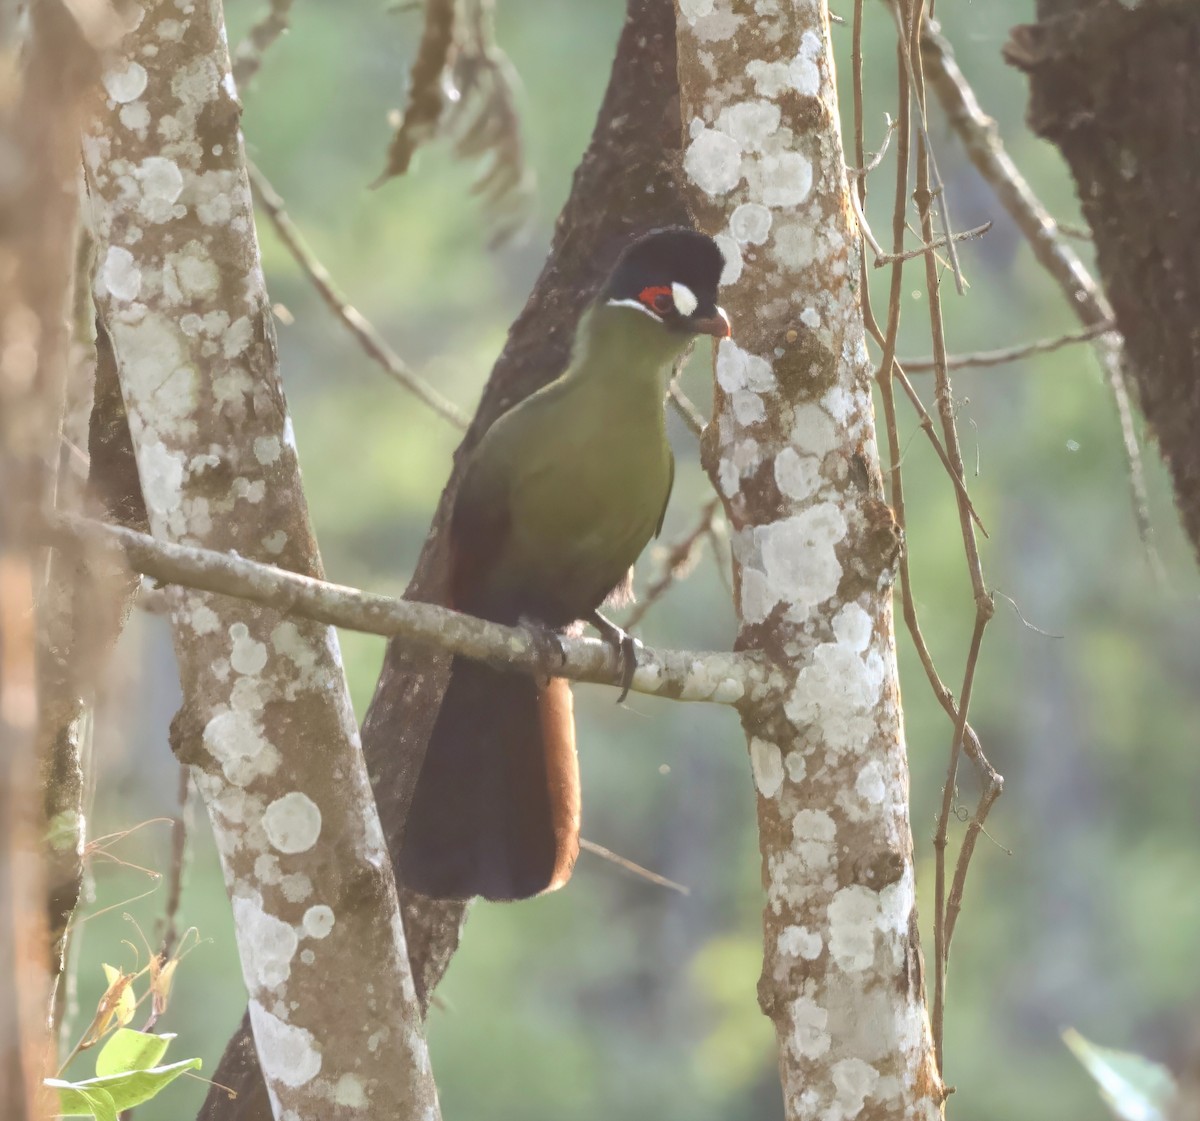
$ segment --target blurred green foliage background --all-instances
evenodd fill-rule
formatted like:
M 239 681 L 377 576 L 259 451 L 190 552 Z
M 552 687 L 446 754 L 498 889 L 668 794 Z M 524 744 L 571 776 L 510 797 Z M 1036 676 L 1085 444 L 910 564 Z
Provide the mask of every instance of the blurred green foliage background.
M 975 503 L 991 532 L 983 552 L 988 577 L 1030 623 L 1001 599 L 984 647 L 972 718 L 1007 786 L 976 857 L 950 966 L 946 1056 L 951 1116 L 966 1121 L 1096 1118 L 1103 1107 L 1057 1037 L 1070 1024 L 1093 1040 L 1178 1062 L 1198 1011 L 1200 728 L 1200 585 L 1152 441 L 1147 447 L 1153 515 L 1170 582 L 1154 582 L 1135 529 L 1115 412 L 1091 352 L 1078 346 L 1028 362 L 957 377 L 959 420 Z M 618 709 L 609 690 L 578 688 L 586 836 L 691 887 L 688 899 L 642 882 L 585 853 L 567 890 L 521 906 L 476 906 L 429 1025 L 446 1118 L 708 1121 L 781 1117 L 771 1030 L 756 1008 L 760 894 L 752 790 L 741 732 L 731 711 L 635 698 Z M 475 170 L 453 161 L 444 143 L 425 148 L 407 178 L 367 191 L 384 160 L 387 110 L 402 103 L 421 13 L 387 10 L 383 0 L 304 1 L 244 100 L 246 145 L 348 296 L 439 391 L 470 409 L 542 262 L 553 221 L 590 132 L 623 15 L 620 0 L 500 0 L 497 34 L 523 79 L 520 106 L 540 194 L 527 241 L 489 255 L 481 211 L 467 193 Z M 331 317 L 264 222 L 259 223 L 269 287 L 295 320 L 279 327 L 280 350 L 311 508 L 330 578 L 384 592 L 402 591 L 446 475 L 457 434 L 387 380 Z M 956 228 L 995 219 L 993 232 L 960 250 L 970 291 L 945 297 L 952 351 L 1011 345 L 1075 328 L 1069 312 L 933 110 L 931 128 Z M 165 736 L 179 693 L 164 623 L 138 614 L 124 640 L 97 723 L 98 781 L 93 836 L 173 811 L 177 775 Z M 202 811 L 194 810 L 182 918 L 209 940 L 184 962 L 164 1029 L 181 1033 L 171 1057 L 200 1054 L 210 1074 L 245 1004 L 224 891 Z M 951 487 L 909 411 L 901 408 L 914 580 L 924 630 L 947 682 L 957 688 L 973 613 Z M 1032 18 L 1032 2 L 989 4 L 942 0 L 937 13 L 1011 152 L 1059 218 L 1078 222 L 1078 207 L 1058 155 L 1024 128 L 1025 83 L 999 56 L 1010 25 Z M 931 830 L 952 733 L 902 635 L 900 643 L 924 919 L 930 914 Z M 101 989 L 100 961 L 130 965 L 128 910 L 152 933 L 165 893 L 125 903 L 154 885 L 138 872 L 97 862 L 91 909 L 114 908 L 84 926 L 79 944 L 80 1032 Z M 731 643 L 734 618 L 712 553 L 641 627 L 654 644 L 716 648 Z M 894 26 L 882 5 L 867 5 L 867 143 L 877 145 L 895 100 Z M 709 492 L 690 436 L 675 431 L 680 470 L 663 542 L 689 527 Z M 380 639 L 341 636 L 358 711 L 369 701 L 383 649 Z M 925 302 L 916 268 L 909 274 L 901 355 L 929 353 Z M 113 849 L 126 860 L 166 870 L 167 829 L 155 823 Z M 146 1121 L 193 1117 L 205 1087 L 180 1083 L 137 1114 Z M 872 176 L 874 228 L 888 229 L 891 158 Z M 229 41 L 236 43 L 261 5 L 231 0 Z M 833 27 L 847 119 L 850 32 Z M 707 372 L 697 362 L 686 388 L 705 401 Z M 977 793 L 969 765 L 960 786 L 964 816 Z M 639 571 L 642 584 L 658 570 L 652 552 Z

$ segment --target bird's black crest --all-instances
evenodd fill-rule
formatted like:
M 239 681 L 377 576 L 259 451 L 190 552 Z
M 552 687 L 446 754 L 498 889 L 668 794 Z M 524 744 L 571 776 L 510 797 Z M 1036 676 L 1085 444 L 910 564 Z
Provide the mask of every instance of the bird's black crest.
M 648 287 L 678 283 L 685 285 L 694 293 L 700 303 L 696 315 L 711 315 L 716 313 L 718 286 L 725 263 L 721 251 L 711 237 L 682 226 L 649 231 L 630 245 L 621 253 L 604 291 L 605 299 L 635 299 Z

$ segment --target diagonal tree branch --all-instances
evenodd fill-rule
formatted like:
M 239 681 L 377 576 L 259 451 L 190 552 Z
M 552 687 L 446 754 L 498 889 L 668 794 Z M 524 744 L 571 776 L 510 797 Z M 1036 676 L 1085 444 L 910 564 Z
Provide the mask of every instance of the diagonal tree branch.
M 614 648 L 595 639 L 565 637 L 561 639 L 562 661 L 547 660 L 543 641 L 527 630 L 488 622 L 438 605 L 395 599 L 266 565 L 236 555 L 159 540 L 150 535 L 66 513 L 49 513 L 43 522 L 46 541 L 62 549 L 119 549 L 130 566 L 160 582 L 249 601 L 285 614 L 366 633 L 400 638 L 415 645 L 482 660 L 497 667 L 563 676 L 573 680 L 621 686 L 621 668 Z M 754 703 L 778 683 L 764 658 L 748 653 L 662 651 L 641 647 L 631 690 L 650 695 L 734 705 Z

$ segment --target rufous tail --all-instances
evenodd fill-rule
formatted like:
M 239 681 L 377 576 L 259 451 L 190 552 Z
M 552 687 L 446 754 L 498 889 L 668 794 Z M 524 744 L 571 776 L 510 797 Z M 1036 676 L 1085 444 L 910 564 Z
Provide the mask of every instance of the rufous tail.
M 568 681 L 557 677 L 542 685 L 528 675 L 497 670 L 477 661 L 456 657 L 423 763 L 407 819 L 399 866 L 400 880 L 409 888 L 431 897 L 464 899 L 477 895 L 493 900 L 521 900 L 561 886 L 569 879 L 579 848 L 580 794 L 571 693 Z

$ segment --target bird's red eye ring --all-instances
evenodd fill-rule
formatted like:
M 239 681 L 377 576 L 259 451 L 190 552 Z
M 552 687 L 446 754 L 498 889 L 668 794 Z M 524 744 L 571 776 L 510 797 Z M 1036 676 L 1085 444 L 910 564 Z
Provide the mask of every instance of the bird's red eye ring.
M 658 313 L 665 313 L 674 309 L 674 300 L 670 286 L 656 286 L 643 289 L 639 295 L 639 300 L 647 307 Z

